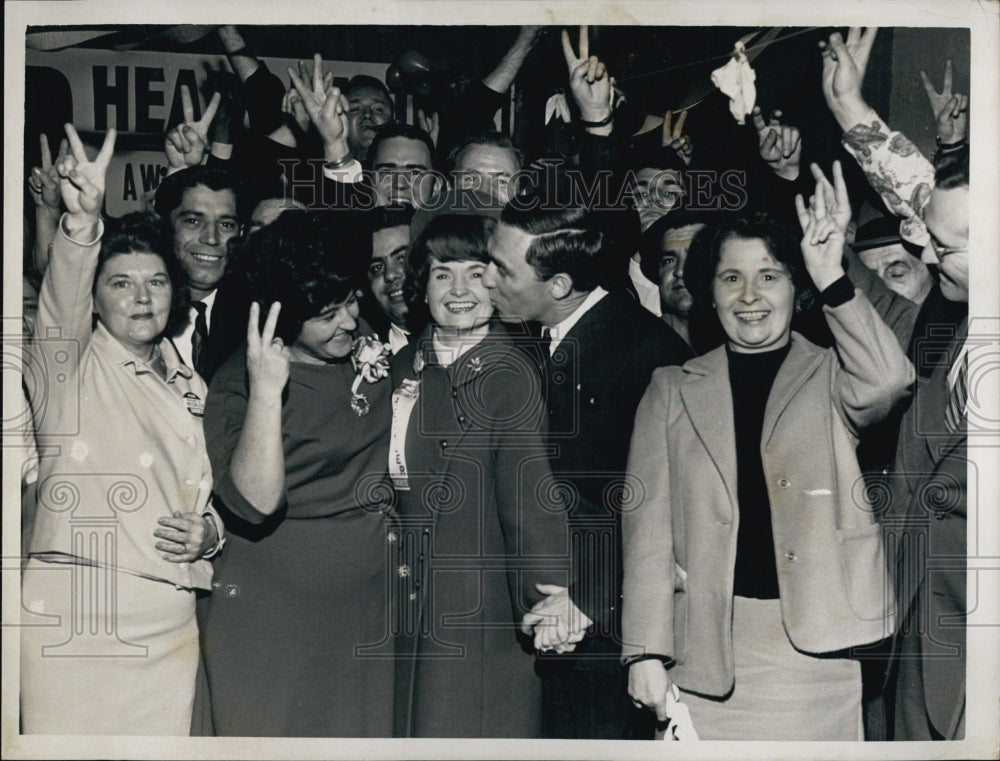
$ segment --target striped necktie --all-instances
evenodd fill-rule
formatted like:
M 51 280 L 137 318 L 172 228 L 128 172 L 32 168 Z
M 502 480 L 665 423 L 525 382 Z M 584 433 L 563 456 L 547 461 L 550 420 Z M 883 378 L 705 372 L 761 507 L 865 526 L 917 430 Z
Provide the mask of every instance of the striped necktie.
M 192 363 L 195 371 L 201 374 L 203 373 L 205 354 L 205 345 L 208 335 L 208 329 L 206 317 L 207 306 L 201 301 L 194 301 L 191 305 L 197 312 L 194 324 L 194 330 L 191 337 L 192 345 Z
M 968 356 L 964 345 L 948 375 L 949 398 L 947 407 L 945 411 L 945 422 L 949 433 L 959 433 L 965 425 L 968 396 Z

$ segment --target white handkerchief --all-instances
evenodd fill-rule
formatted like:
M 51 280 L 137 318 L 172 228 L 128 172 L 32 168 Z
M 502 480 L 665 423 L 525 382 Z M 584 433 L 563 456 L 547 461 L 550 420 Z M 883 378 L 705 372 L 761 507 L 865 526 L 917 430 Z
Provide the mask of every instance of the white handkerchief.
M 745 124 L 746 117 L 753 109 L 756 99 L 756 91 L 755 84 L 756 75 L 747 58 L 745 47 L 742 41 L 738 41 L 735 45 L 733 57 L 722 67 L 712 72 L 711 77 L 712 83 L 730 99 L 730 110 L 734 117 L 740 125 Z
M 545 124 L 547 125 L 554 115 L 566 123 L 570 123 L 571 119 L 570 110 L 564 93 L 556 93 L 549 98 L 546 104 L 545 115 Z
M 680 692 L 676 684 L 671 684 L 671 688 L 667 694 L 666 706 L 669 722 L 662 739 L 669 741 L 695 741 L 699 739 L 691 718 L 689 708 L 680 699 Z

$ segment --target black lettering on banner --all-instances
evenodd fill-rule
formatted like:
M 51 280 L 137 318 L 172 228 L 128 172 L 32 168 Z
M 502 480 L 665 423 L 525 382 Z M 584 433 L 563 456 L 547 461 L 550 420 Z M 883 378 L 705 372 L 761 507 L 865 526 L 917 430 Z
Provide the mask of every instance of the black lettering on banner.
M 151 107 L 164 105 L 164 91 L 151 89 L 151 83 L 165 81 L 164 70 L 160 68 L 140 67 L 135 68 L 135 106 L 136 110 L 135 125 L 135 131 L 141 133 L 162 133 L 164 129 L 164 120 L 160 118 L 151 118 L 149 112 Z
M 139 168 L 143 193 L 147 193 L 157 188 L 162 177 L 166 172 L 166 167 L 155 164 L 140 164 Z
M 127 66 L 115 66 L 115 84 L 108 84 L 108 66 L 94 66 L 92 70 L 94 113 L 94 129 L 99 132 L 104 132 L 108 130 L 107 107 L 112 105 L 116 110 L 115 126 L 118 131 L 125 132 L 129 130 L 129 75 Z
M 167 124 L 172 127 L 183 123 L 184 118 L 180 87 L 187 86 L 191 97 L 195 120 L 200 119 L 201 115 L 199 92 L 195 71 L 191 69 L 179 69 L 177 76 L 172 97 L 170 115 Z
M 138 200 L 138 196 L 132 166 L 133 165 L 129 162 L 124 165 L 124 177 L 122 199 L 123 201 Z

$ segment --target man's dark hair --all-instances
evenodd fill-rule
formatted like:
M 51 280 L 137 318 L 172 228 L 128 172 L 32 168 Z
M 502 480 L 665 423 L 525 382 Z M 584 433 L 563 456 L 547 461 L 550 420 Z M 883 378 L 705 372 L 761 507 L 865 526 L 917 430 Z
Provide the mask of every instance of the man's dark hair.
M 377 207 L 369 212 L 370 227 L 373 233 L 382 230 L 401 226 L 410 227 L 415 211 L 413 207 L 407 204 L 397 204 L 386 206 Z
M 383 94 L 391 105 L 393 100 L 387 87 L 382 81 L 375 77 L 363 74 L 359 74 L 351 77 L 343 91 L 343 95 L 346 97 L 354 90 L 365 88 L 370 88 L 378 90 Z
M 185 191 L 198 185 L 202 185 L 213 191 L 231 190 L 235 195 L 238 216 L 241 222 L 246 220 L 253 207 L 245 208 L 246 201 L 239 179 L 228 170 L 205 166 L 197 166 L 185 169 L 168 176 L 163 179 L 157 189 L 154 201 L 154 210 L 164 220 L 169 222 L 169 216 L 181 203 Z
M 186 272 L 174 253 L 170 225 L 151 212 L 132 212 L 121 217 L 108 219 L 105 232 L 102 238 L 94 279 L 95 285 L 107 262 L 115 256 L 139 253 L 149 253 L 157 255 L 163 260 L 172 287 L 172 302 L 165 333 L 169 336 L 179 335 L 188 323 L 190 302 Z
M 436 168 L 438 162 L 434 143 L 430 135 L 420 127 L 403 123 L 389 122 L 379 128 L 368 149 L 368 162 L 373 165 L 380 144 L 386 140 L 393 138 L 400 137 L 423 142 L 427 147 L 430 155 L 431 163 L 430 169 Z
M 600 283 L 606 268 L 601 260 L 604 241 L 604 235 L 590 212 L 581 207 L 545 208 L 543 195 L 535 204 L 532 196 L 526 197 L 522 203 L 509 203 L 501 213 L 501 221 L 535 237 L 526 253 L 526 262 L 532 266 L 540 280 L 546 280 L 561 272 L 570 276 L 575 291 L 590 292 Z
M 697 224 L 709 225 L 718 218 L 718 213 L 696 210 L 683 210 L 679 211 L 671 211 L 657 220 L 642 234 L 639 247 L 640 261 L 640 268 L 643 274 L 651 281 L 658 284 L 660 279 L 660 264 L 663 257 L 663 250 L 662 241 L 665 234 L 671 230 Z
M 966 146 L 954 152 L 940 153 L 935 157 L 935 175 L 934 180 L 935 188 L 945 190 L 969 186 L 969 175 L 970 171 L 969 158 L 969 148 Z
M 488 131 L 468 136 L 454 145 L 448 155 L 446 162 L 447 171 L 451 173 L 457 165 L 462 154 L 468 147 L 476 145 L 489 146 L 511 151 L 514 155 L 519 168 L 524 166 L 523 152 L 513 143 L 509 137 L 498 131 Z

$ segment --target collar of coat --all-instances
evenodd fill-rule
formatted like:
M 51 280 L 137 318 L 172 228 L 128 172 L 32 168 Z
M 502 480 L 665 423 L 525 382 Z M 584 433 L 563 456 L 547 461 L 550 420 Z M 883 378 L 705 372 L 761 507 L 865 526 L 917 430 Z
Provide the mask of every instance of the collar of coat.
M 727 474 L 726 483 L 732 499 L 736 500 L 736 453 L 734 443 L 735 425 L 727 355 L 725 345 L 687 362 L 682 368 L 683 374 L 680 384 L 680 396 L 693 426 L 722 474 Z M 762 447 L 768 442 L 781 414 L 795 395 L 814 374 L 822 364 L 827 352 L 794 331 L 791 335 L 792 345 L 776 376 L 766 405 L 761 439 Z
M 499 320 L 493 319 L 490 324 L 489 332 L 474 346 L 457 358 L 453 363 L 446 367 L 442 367 L 434 347 L 433 336 L 433 326 L 428 325 L 414 344 L 414 358 L 406 373 L 407 377 L 418 378 L 429 367 L 442 369 L 451 375 L 452 383 L 456 387 L 472 381 L 481 376 L 490 363 L 491 357 L 496 358 L 495 350 L 497 346 L 513 347 L 513 341 Z

